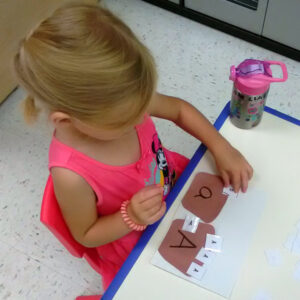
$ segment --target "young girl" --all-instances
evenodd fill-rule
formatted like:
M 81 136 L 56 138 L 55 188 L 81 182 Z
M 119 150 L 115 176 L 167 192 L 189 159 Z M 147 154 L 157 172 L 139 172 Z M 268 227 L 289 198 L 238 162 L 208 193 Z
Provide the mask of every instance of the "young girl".
M 204 143 L 212 153 L 221 176 L 226 186 L 231 184 L 235 190 L 246 191 L 248 182 L 252 176 L 252 169 L 243 156 L 223 138 L 196 108 L 181 99 L 156 93 L 156 72 L 153 59 L 149 51 L 123 22 L 106 9 L 94 5 L 70 4 L 57 10 L 34 30 L 24 40 L 14 61 L 14 65 L 19 83 L 25 88 L 29 95 L 25 101 L 25 117 L 32 121 L 37 117 L 39 110 L 44 109 L 48 114 L 54 128 L 54 132 L 49 151 L 49 166 L 57 199 L 64 218 L 75 240 L 87 247 L 96 247 L 103 262 L 102 274 L 105 288 L 107 287 L 138 240 L 146 226 L 159 220 L 165 214 L 166 206 L 163 200 L 169 192 L 176 179 L 188 163 L 188 159 L 163 147 L 150 116 L 167 119 L 173 122 Z

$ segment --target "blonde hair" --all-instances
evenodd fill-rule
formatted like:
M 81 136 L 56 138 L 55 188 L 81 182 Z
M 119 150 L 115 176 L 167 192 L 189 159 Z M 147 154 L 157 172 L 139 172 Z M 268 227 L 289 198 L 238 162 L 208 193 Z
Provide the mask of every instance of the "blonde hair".
M 14 59 L 14 67 L 17 80 L 26 90 L 29 94 L 25 101 L 24 109 L 25 119 L 34 121 L 38 114 L 34 99 L 42 100 L 51 111 L 62 111 L 77 119 L 108 128 L 115 128 L 125 126 L 133 123 L 145 112 L 156 85 L 156 74 L 154 61 L 149 51 L 136 37 L 128 26 L 106 9 L 93 5 L 71 3 L 56 10 L 50 17 L 45 20 L 22 41 L 20 48 Z

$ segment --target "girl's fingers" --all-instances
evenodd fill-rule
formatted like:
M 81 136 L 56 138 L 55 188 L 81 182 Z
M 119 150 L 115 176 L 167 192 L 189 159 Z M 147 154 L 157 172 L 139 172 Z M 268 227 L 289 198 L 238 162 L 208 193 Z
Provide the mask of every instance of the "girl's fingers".
M 159 212 L 161 208 L 162 204 L 162 201 L 161 203 L 158 207 L 157 205 L 154 207 L 153 207 L 145 212 L 145 215 L 148 217 L 146 218 L 151 218 Z
M 247 168 L 248 177 L 249 181 L 253 176 L 253 169 L 249 164 L 248 170 Z
M 146 201 L 151 200 L 156 196 L 161 195 L 162 197 L 163 192 L 163 188 L 162 186 L 152 185 L 142 189 L 139 193 L 140 199 L 140 203 L 142 203 Z
M 153 216 L 149 218 L 149 220 L 148 224 L 152 224 L 159 220 L 165 213 L 166 209 L 166 204 L 163 200 L 161 207 L 158 212 L 153 215 Z
M 162 198 L 161 196 L 157 196 L 152 198 L 147 200 L 148 201 L 143 202 L 141 208 L 142 206 L 143 211 L 147 212 L 148 213 L 154 212 L 152 211 L 156 209 L 157 212 L 161 206 L 162 202 Z
M 228 172 L 222 171 L 221 174 L 222 180 L 223 178 L 223 182 L 226 188 L 227 187 L 230 185 L 230 179 L 228 174 L 226 173 Z
M 248 174 L 247 172 L 243 172 L 241 175 L 241 188 L 243 193 L 245 193 L 247 191 L 248 185 Z
M 159 194 L 154 196 L 150 198 L 148 198 L 142 202 L 141 201 L 140 206 L 143 210 L 148 211 L 148 210 L 153 208 L 154 207 L 160 207 L 163 197 L 162 193 Z
M 232 186 L 234 190 L 235 193 L 238 193 L 240 189 L 241 183 L 241 179 L 239 174 L 234 173 L 233 175 L 232 173 Z

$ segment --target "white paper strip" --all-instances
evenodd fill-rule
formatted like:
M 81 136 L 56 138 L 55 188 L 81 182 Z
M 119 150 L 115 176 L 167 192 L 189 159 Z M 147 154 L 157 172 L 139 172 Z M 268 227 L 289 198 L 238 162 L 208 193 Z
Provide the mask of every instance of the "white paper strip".
M 223 240 L 222 237 L 215 235 L 207 234 L 206 237 L 205 249 L 208 250 L 215 252 L 221 252 L 222 248 L 222 244 Z
M 238 193 L 235 193 L 233 187 L 231 186 L 227 186 L 229 187 L 224 187 L 223 190 L 223 194 L 225 194 L 229 196 L 233 196 L 237 197 L 238 195 Z
M 198 227 L 200 220 L 199 218 L 195 216 L 187 215 L 185 219 L 185 221 L 183 225 L 182 230 L 190 232 L 195 233 Z
M 201 266 L 193 262 L 192 262 L 187 272 L 187 274 L 188 274 L 194 278 L 200 281 L 201 281 L 206 271 L 206 268 L 203 266 Z
M 204 249 L 206 248 L 201 248 L 196 257 L 196 259 L 206 265 L 209 265 L 213 260 L 216 254 L 214 252 Z

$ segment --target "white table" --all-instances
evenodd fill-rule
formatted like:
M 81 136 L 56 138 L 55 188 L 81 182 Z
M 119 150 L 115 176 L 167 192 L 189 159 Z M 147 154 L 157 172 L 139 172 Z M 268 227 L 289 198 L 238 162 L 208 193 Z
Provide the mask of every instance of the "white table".
M 228 103 L 217 120 L 215 125 L 226 138 L 238 149 L 243 153 L 255 170 L 254 176 L 249 185 L 266 191 L 267 201 L 263 213 L 257 226 L 240 274 L 230 298 L 232 300 L 250 300 L 259 290 L 267 290 L 272 296 L 272 300 L 295 300 L 300 299 L 300 282 L 293 278 L 294 266 L 300 259 L 282 246 L 287 237 L 294 227 L 300 217 L 300 121 L 299 121 L 267 107 L 260 125 L 250 130 L 242 130 L 233 126 L 228 118 L 229 108 Z M 170 195 L 170 202 L 174 201 L 164 218 L 158 226 L 152 226 L 147 230 L 105 294 L 102 299 L 127 300 L 169 299 L 176 300 L 221 300 L 225 298 L 158 268 L 152 265 L 150 261 L 168 230 L 175 212 L 191 181 L 194 173 L 199 172 L 202 164 L 214 164 L 209 153 L 203 154 L 205 149 L 202 145 L 195 154 L 192 160 Z M 268 248 L 281 248 L 284 264 L 277 268 L 269 266 L 263 251 Z

